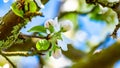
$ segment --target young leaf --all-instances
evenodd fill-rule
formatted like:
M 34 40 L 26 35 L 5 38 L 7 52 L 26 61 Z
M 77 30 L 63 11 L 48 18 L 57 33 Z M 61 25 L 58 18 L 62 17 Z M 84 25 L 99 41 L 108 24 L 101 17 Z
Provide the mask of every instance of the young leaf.
M 16 2 L 12 4 L 11 7 L 12 11 L 17 15 L 23 18 L 24 13 L 22 9 L 19 9 Z
M 54 32 L 54 28 L 51 24 L 49 28 L 48 28 L 51 33 L 53 33 Z
M 30 11 L 31 12 L 36 12 L 37 8 L 36 3 L 34 1 L 30 1 L 29 5 Z
M 25 2 L 25 6 L 24 7 L 25 11 L 28 11 L 29 10 L 28 3 L 29 2 Z
M 33 27 L 29 30 L 27 31 L 30 32 L 41 32 L 46 33 L 46 28 L 45 28 L 42 26 L 37 26 Z
M 49 51 L 49 58 L 51 56 L 52 52 L 53 51 Z
M 0 41 L 0 46 L 2 46 L 4 42 L 5 41 Z
M 36 44 L 37 51 L 38 50 L 47 50 L 49 48 L 50 44 L 50 42 L 45 39 L 41 40 L 39 40 Z

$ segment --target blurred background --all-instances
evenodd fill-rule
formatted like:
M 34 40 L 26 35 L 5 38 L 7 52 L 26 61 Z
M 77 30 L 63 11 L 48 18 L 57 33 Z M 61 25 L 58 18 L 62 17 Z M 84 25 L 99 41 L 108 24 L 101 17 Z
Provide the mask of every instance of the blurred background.
M 116 16 L 115 12 L 110 10 L 107 8 L 100 7 L 99 9 L 95 10 L 93 10 L 94 5 L 87 4 L 85 1 L 86 0 L 49 0 L 49 2 L 44 6 L 46 7 L 40 10 L 43 13 L 44 17 L 42 17 L 38 16 L 33 18 L 31 22 L 26 25 L 26 28 L 22 28 L 21 31 L 23 33 L 28 35 L 32 33 L 28 32 L 27 31 L 34 26 L 39 25 L 43 25 L 46 20 L 49 19 L 57 17 L 59 18 L 59 21 L 68 19 L 72 21 L 74 25 L 74 28 L 64 34 L 72 40 L 72 46 L 73 46 L 75 50 L 81 51 L 81 55 L 80 55 L 81 57 L 83 53 L 86 54 L 90 52 L 94 47 L 98 47 L 97 48 L 95 51 L 95 52 L 99 52 L 104 49 L 110 46 L 116 42 L 116 39 L 113 39 L 110 35 L 113 31 L 115 27 L 115 26 L 118 22 L 117 16 Z M 17 63 L 18 68 L 38 68 L 41 66 L 39 65 L 41 61 L 38 60 L 41 58 L 36 55 L 36 56 L 24 57 L 17 56 L 13 57 L 9 57 L 16 65 Z M 47 58 L 43 56 L 44 59 L 46 59 L 45 62 L 44 68 L 68 68 L 74 63 L 73 60 L 75 59 L 71 59 L 64 55 L 65 54 L 67 53 L 63 52 L 63 55 L 59 59 L 55 59 L 52 57 Z M 15 1 L 13 0 L 8 0 L 8 2 L 4 2 L 3 0 L 0 0 L 0 17 L 3 17 L 10 9 L 10 5 Z M 0 57 L 0 65 L 1 67 L 8 63 L 3 57 Z M 118 61 L 114 66 L 114 68 L 120 68 L 120 61 Z M 108 11 L 109 12 L 110 16 L 108 19 L 107 16 L 109 15 L 103 13 Z M 120 34 L 118 30 L 118 40 L 119 38 L 119 34 Z M 76 57 L 72 56 L 74 57 L 72 58 L 77 58 L 77 55 Z M 110 13 L 113 13 L 113 15 L 111 14 Z M 107 18 L 103 18 L 104 17 L 105 17 Z M 69 52 L 68 54 L 70 54 Z M 69 48 L 69 45 L 68 46 Z

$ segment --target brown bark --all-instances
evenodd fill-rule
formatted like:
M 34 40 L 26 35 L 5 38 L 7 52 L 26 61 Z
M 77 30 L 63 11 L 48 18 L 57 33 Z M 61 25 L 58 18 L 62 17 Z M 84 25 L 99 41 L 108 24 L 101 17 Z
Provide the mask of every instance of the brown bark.
M 23 19 L 16 15 L 10 10 L 2 19 L 2 22 L 0 26 L 0 40 L 6 40 L 8 36 L 9 37 L 11 35 L 11 31 L 12 31 L 14 26 L 20 24 L 18 23 L 23 23 L 25 21 Z

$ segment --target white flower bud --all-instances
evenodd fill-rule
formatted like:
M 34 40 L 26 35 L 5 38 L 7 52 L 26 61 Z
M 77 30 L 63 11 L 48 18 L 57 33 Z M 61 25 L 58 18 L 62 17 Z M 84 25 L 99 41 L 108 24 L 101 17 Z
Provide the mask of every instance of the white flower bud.
M 61 27 L 62 31 L 65 32 L 73 28 L 73 25 L 71 21 L 70 20 L 67 20 L 59 22 Z
M 55 52 L 52 53 L 52 56 L 56 59 L 60 58 L 61 56 L 61 50 L 60 49 L 56 49 Z

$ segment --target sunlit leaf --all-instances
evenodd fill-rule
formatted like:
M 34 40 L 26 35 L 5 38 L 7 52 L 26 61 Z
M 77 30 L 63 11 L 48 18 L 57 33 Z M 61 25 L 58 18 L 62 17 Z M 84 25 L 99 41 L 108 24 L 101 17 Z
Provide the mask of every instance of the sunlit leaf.
M 12 11 L 17 15 L 21 17 L 23 17 L 24 13 L 22 9 L 18 9 L 20 8 L 18 7 L 16 2 L 12 4 L 11 7 Z
M 45 28 L 42 26 L 37 26 L 33 27 L 29 30 L 27 31 L 30 32 L 41 32 L 46 33 L 46 28 Z
M 36 44 L 37 51 L 38 50 L 47 50 L 48 49 L 50 45 L 49 41 L 48 41 L 44 39 L 43 40 L 39 40 Z
M 24 5 L 25 11 L 27 11 L 29 10 L 28 4 L 29 3 L 25 2 L 25 7 Z
M 36 12 L 37 8 L 37 6 L 35 2 L 34 1 L 30 1 L 29 6 L 30 12 Z
M 100 6 L 97 6 L 94 10 L 93 12 L 92 10 L 92 12 L 87 15 L 89 15 L 91 19 L 100 20 L 106 21 L 107 24 L 118 23 L 118 20 L 116 12 L 109 8 L 108 7 L 105 11 L 105 7 L 101 7 L 103 8 L 101 10 Z M 100 12 L 101 12 L 101 13 L 100 14 Z

